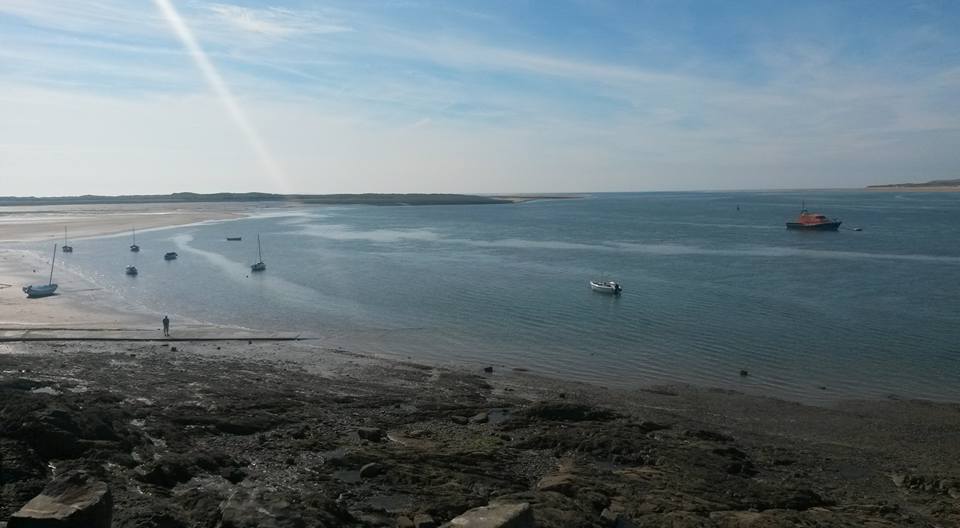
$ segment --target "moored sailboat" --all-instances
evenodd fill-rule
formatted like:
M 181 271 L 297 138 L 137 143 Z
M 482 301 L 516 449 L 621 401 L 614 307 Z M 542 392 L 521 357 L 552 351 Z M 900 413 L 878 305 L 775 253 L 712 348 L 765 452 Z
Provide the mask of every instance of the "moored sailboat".
M 136 235 L 135 228 L 133 228 L 133 242 L 130 246 L 130 251 L 133 252 L 138 252 L 140 251 L 140 247 L 136 244 Z
M 258 233 L 257 237 L 258 243 L 258 261 L 250 266 L 252 271 L 256 272 L 263 271 L 267 268 L 262 258 L 262 251 L 260 239 L 260 235 Z
M 54 294 L 58 287 L 58 284 L 52 282 L 53 273 L 57 247 L 56 243 L 54 247 L 53 257 L 51 261 L 51 269 L 48 284 L 44 285 L 29 285 L 22 288 L 23 292 L 27 294 L 28 298 L 46 297 Z
M 72 246 L 68 245 L 67 231 L 67 227 L 65 225 L 64 227 L 64 244 L 61 249 L 62 249 L 62 252 L 67 253 L 71 253 L 74 251 L 73 250 Z

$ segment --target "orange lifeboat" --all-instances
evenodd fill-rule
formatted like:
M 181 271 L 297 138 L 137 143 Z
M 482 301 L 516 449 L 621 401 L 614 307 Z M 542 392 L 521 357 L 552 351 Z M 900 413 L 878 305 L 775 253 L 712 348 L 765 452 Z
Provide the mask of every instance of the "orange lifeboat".
M 831 219 L 822 214 L 810 212 L 805 208 L 805 203 L 798 217 L 795 221 L 790 221 L 786 222 L 787 229 L 806 230 L 833 231 L 837 231 L 842 223 L 839 219 Z

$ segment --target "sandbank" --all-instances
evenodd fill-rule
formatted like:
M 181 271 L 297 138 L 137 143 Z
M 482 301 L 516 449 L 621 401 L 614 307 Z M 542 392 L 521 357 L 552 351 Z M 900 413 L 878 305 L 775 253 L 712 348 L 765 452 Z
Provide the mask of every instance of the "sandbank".
M 15 242 L 48 240 L 62 243 L 65 225 L 69 230 L 70 239 L 75 238 L 106 235 L 129 231 L 133 228 L 146 229 L 175 226 L 207 221 L 241 218 L 258 205 L 235 203 L 222 204 L 198 203 L 194 204 L 120 204 L 98 205 L 34 206 L 12 206 L 0 207 L 0 242 Z

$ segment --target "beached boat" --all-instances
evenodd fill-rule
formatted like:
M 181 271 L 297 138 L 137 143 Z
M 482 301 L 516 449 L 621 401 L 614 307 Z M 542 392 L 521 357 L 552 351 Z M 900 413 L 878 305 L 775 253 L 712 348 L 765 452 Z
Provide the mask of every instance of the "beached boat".
M 262 259 L 262 251 L 259 233 L 257 237 L 258 243 L 258 262 L 251 265 L 251 271 L 257 272 L 261 271 L 265 271 L 266 266 Z
M 842 223 L 839 219 L 831 219 L 819 213 L 810 213 L 806 208 L 804 203 L 801 211 L 797 219 L 791 222 L 786 222 L 786 229 L 821 231 L 837 231 Z
M 61 249 L 62 249 L 62 252 L 67 253 L 71 253 L 74 251 L 73 250 L 72 246 L 68 245 L 67 231 L 67 227 L 65 225 L 64 227 L 64 244 Z
M 174 260 L 178 258 L 178 254 L 175 252 L 168 252 L 164 254 L 164 259 L 169 261 L 170 260 Z
M 126 275 L 129 275 L 133 276 L 138 275 L 138 271 L 136 267 L 132 265 L 128 265 L 127 267 L 126 265 L 125 271 Z
M 133 242 L 130 246 L 130 251 L 133 252 L 138 252 L 140 251 L 140 247 L 136 244 L 135 229 L 134 227 L 133 230 Z
M 52 282 L 52 278 L 57 248 L 56 243 L 54 247 L 53 257 L 51 261 L 51 269 L 48 284 L 44 285 L 29 285 L 22 288 L 23 292 L 27 294 L 28 298 L 46 297 L 54 294 L 58 287 L 58 284 Z
M 622 287 L 616 281 L 591 280 L 590 283 L 591 288 L 594 292 L 616 295 L 622 294 Z
M 242 239 L 242 237 L 226 237 L 226 240 L 229 241 L 241 241 Z

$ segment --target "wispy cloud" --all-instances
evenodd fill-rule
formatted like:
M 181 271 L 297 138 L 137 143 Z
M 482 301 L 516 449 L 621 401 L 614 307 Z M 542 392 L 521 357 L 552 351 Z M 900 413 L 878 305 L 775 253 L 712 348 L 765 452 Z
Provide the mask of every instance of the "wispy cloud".
M 325 16 L 314 11 L 299 11 L 274 7 L 266 8 L 254 8 L 218 3 L 207 6 L 210 12 L 227 24 L 240 30 L 272 37 L 288 37 L 298 35 L 337 33 L 352 31 L 351 27 L 336 23 Z

